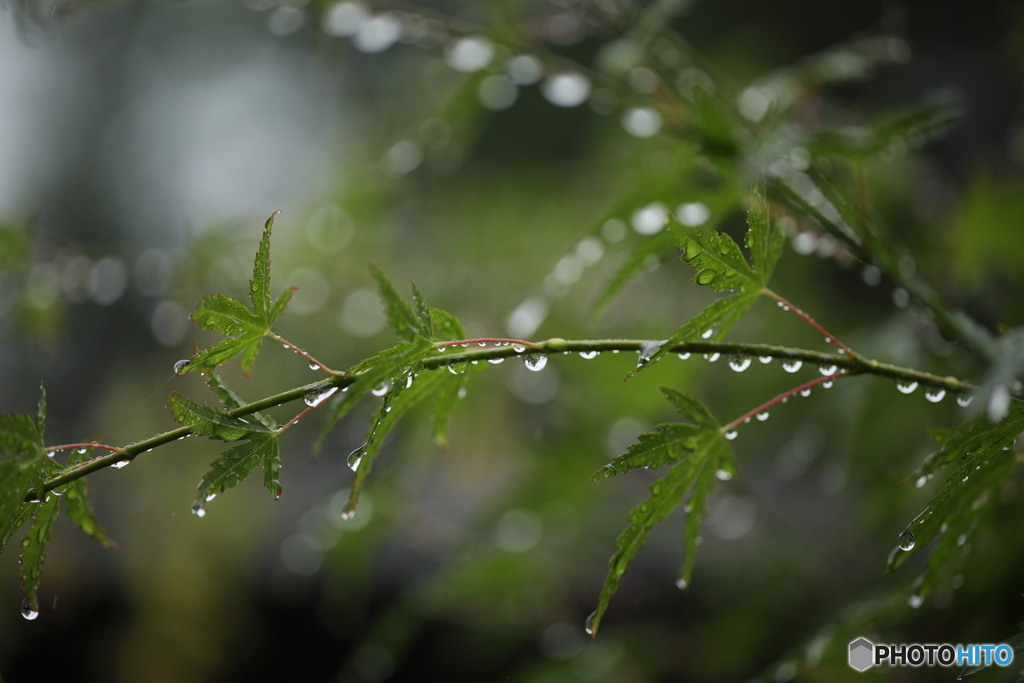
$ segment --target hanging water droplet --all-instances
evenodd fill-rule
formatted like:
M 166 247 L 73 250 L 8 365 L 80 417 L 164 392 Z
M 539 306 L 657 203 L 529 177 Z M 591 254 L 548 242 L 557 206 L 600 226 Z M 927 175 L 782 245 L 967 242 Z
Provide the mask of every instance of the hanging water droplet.
M 39 612 L 33 608 L 28 598 L 24 598 L 21 607 L 21 614 L 24 619 L 29 620 L 34 620 L 39 616 Z
M 364 444 L 355 449 L 348 455 L 347 460 L 348 467 L 355 472 L 358 468 L 366 452 L 366 445 Z
M 712 337 L 714 333 L 714 329 L 707 329 L 700 335 L 704 339 L 708 339 Z
M 835 374 L 837 367 L 834 365 L 822 365 L 818 367 L 819 373 L 824 376 L 827 376 Z
M 646 364 L 668 340 L 662 340 L 660 341 L 643 342 L 640 347 L 639 352 L 639 358 L 637 366 L 639 368 Z
M 917 388 L 918 384 L 916 381 L 910 381 L 902 380 L 897 382 L 897 388 L 901 393 L 906 394 L 910 394 Z
M 811 388 L 806 388 L 802 389 L 799 393 L 801 397 L 806 397 L 810 396 L 812 392 Z
M 412 374 L 408 374 L 406 380 L 406 389 L 410 388 L 412 385 L 414 380 L 414 376 Z
M 497 358 L 493 358 L 487 361 L 491 364 L 500 364 L 504 362 L 505 358 L 504 357 L 501 357 Z
M 519 344 L 515 344 L 515 342 L 512 346 L 514 352 L 517 353 L 523 353 L 526 349 L 525 345 Z
M 740 358 L 736 359 L 731 359 L 729 362 L 729 367 L 734 371 L 739 373 L 745 371 L 750 365 L 752 361 L 750 358 Z
M 190 364 L 190 360 L 186 359 L 182 359 L 174 363 L 173 368 L 174 373 L 177 375 L 183 374 L 186 367 Z
M 583 359 L 588 360 L 596 358 L 599 354 L 599 351 L 595 350 L 590 350 L 588 351 L 580 351 L 579 356 Z
M 458 375 L 462 374 L 465 368 L 465 363 L 459 364 L 457 368 L 455 364 L 450 364 L 446 366 L 448 372 L 454 375 Z
M 929 402 L 936 403 L 941 401 L 944 397 L 946 393 L 945 389 L 941 388 L 931 388 L 925 391 L 925 397 Z
M 477 346 L 478 345 L 480 347 L 486 347 L 488 343 L 484 342 L 478 342 Z
M 704 354 L 705 360 L 712 363 L 717 361 L 720 357 L 721 354 L 716 352 L 711 354 Z
M 760 356 L 758 359 L 761 364 L 769 364 L 773 360 L 772 356 Z
M 524 358 L 524 365 L 528 370 L 536 372 L 543 370 L 547 363 L 548 359 L 546 355 L 534 355 Z
M 131 462 L 127 458 L 116 462 L 109 466 L 116 469 L 120 469 L 127 466 Z
M 355 507 L 351 501 L 350 501 L 345 504 L 342 510 L 341 515 L 342 520 L 348 521 L 354 518 L 356 510 Z
M 391 387 L 391 383 L 386 381 L 371 391 L 372 395 L 378 397 L 382 397 L 388 392 Z
M 961 407 L 966 407 L 970 405 L 973 399 L 973 397 L 969 395 L 959 395 L 956 399 L 957 404 Z
M 584 630 L 587 635 L 592 637 L 595 635 L 597 626 L 597 611 L 593 612 L 586 618 L 584 626 Z
M 961 534 L 957 539 L 957 546 L 962 546 L 966 543 L 967 539 L 967 538 L 966 534 Z
M 719 468 L 715 474 L 716 478 L 720 481 L 730 481 L 733 477 L 733 475 L 729 470 Z
M 928 475 L 922 475 L 916 479 L 915 484 L 915 488 L 920 488 L 924 487 L 927 483 L 929 479 Z
M 680 577 L 676 580 L 675 585 L 679 590 L 686 590 L 688 583 L 685 579 Z
M 908 599 L 908 606 L 914 609 L 920 608 L 923 603 L 923 597 L 917 594 L 911 594 Z
M 788 306 L 781 301 L 777 301 L 777 306 L 781 308 L 785 311 L 789 311 L 789 306 Z
M 457 392 L 457 397 L 460 399 L 464 399 L 467 394 L 467 390 L 465 386 L 460 386 Z
M 320 369 L 320 367 L 318 363 L 310 361 L 308 364 L 309 369 L 315 371 Z
M 791 359 L 783 361 L 782 366 L 785 371 L 789 373 L 794 373 L 798 371 L 802 366 L 802 361 L 798 359 Z
M 730 431 L 726 431 L 724 435 L 727 440 L 733 440 L 737 437 L 738 433 L 735 429 Z
M 192 514 L 199 518 L 203 518 L 206 514 L 206 510 L 201 501 L 197 500 L 193 502 L 191 509 Z
M 677 355 L 680 360 L 685 360 L 690 359 L 691 355 L 688 351 L 683 353 L 678 353 Z
M 770 415 L 768 411 L 764 411 L 757 414 L 756 417 L 757 420 L 762 422 L 766 421 L 769 417 Z
M 218 493 L 210 493 L 205 497 L 205 501 L 207 502 L 211 502 L 212 501 L 216 498 L 217 494 Z
M 916 541 L 916 536 L 910 529 L 906 529 L 899 535 L 898 544 L 901 549 L 905 551 L 910 551 L 915 547 Z
M 823 389 L 828 389 L 832 387 L 834 383 L 831 379 L 827 381 L 823 381 L 821 385 Z
M 87 451 L 87 447 L 82 446 L 77 449 L 76 448 L 76 453 L 80 454 L 85 454 Z
M 315 390 L 307 393 L 304 397 L 304 403 L 308 406 L 313 407 L 317 407 L 337 392 L 337 387 L 330 386 L 321 390 Z

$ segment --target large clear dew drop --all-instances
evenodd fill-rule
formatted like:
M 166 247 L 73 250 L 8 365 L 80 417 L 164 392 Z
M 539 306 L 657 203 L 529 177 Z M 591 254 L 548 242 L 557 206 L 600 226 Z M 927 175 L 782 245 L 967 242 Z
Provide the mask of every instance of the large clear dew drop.
M 798 359 L 791 359 L 783 361 L 782 366 L 785 371 L 789 373 L 796 373 L 802 366 L 802 361 Z
M 365 444 L 353 450 L 347 457 L 347 465 L 353 472 L 357 471 L 362 460 L 366 453 L 366 447 Z
M 324 389 L 307 393 L 304 397 L 305 404 L 310 407 L 317 407 L 337 392 L 338 388 L 332 386 Z
M 531 356 L 524 358 L 524 365 L 528 370 L 536 372 L 543 370 L 547 363 L 548 359 L 546 355 L 538 355 L 534 356 Z
M 35 620 L 39 616 L 39 612 L 33 608 L 28 598 L 24 598 L 21 607 L 21 614 L 24 619 L 29 620 Z
M 940 402 L 945 397 L 946 391 L 942 388 L 931 388 L 925 391 L 925 397 L 929 402 L 936 403 Z
M 910 551 L 915 547 L 916 541 L 915 534 L 909 528 L 901 533 L 898 539 L 898 546 L 904 551 Z

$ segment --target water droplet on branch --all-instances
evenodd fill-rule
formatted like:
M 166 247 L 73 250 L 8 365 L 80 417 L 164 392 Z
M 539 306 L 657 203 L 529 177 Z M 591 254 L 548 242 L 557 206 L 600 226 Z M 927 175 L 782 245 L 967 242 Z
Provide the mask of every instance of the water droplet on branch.
M 180 375 L 184 373 L 186 367 L 190 364 L 190 360 L 186 359 L 182 359 L 174 363 L 173 370 L 176 375 Z
M 199 518 L 205 517 L 206 513 L 205 508 L 201 502 L 197 500 L 198 501 L 194 501 L 191 508 L 192 514 Z
M 310 370 L 311 370 L 315 371 L 320 369 L 320 365 L 314 362 L 309 362 L 308 366 Z
M 109 466 L 115 469 L 120 469 L 125 467 L 129 464 L 131 460 L 125 459 L 115 462 Z
M 28 598 L 24 598 L 21 607 L 21 614 L 24 619 L 29 620 L 34 620 L 39 616 L 39 612 L 33 608 Z
M 712 363 L 717 361 L 720 357 L 721 354 L 716 352 L 711 354 L 704 354 L 705 360 Z
M 916 381 L 911 381 L 901 380 L 897 382 L 897 388 L 901 393 L 906 394 L 910 394 L 917 388 L 918 384 Z
M 772 356 L 760 356 L 758 359 L 760 363 L 765 364 L 769 364 L 773 360 Z
M 783 361 L 782 366 L 785 371 L 789 373 L 794 373 L 798 371 L 802 366 L 802 361 L 798 359 L 791 359 Z
M 688 351 L 683 353 L 678 353 L 677 355 L 680 360 L 685 360 L 690 359 L 691 355 Z
M 960 395 L 956 397 L 957 404 L 961 407 L 968 407 L 971 403 L 974 397 L 967 395 Z
M 757 420 L 762 422 L 766 421 L 769 417 L 770 415 L 768 411 L 764 411 L 757 414 L 756 417 Z
M 944 397 L 946 393 L 945 389 L 941 388 L 931 388 L 925 391 L 925 397 L 929 402 L 936 403 L 940 402 Z
M 354 472 L 357 471 L 362 459 L 366 453 L 366 445 L 364 444 L 355 449 L 348 455 L 347 460 L 348 467 Z
M 496 358 L 487 359 L 490 364 L 500 364 L 504 362 L 505 358 L 503 357 L 500 357 Z
M 740 358 L 738 359 L 733 359 L 729 361 L 729 367 L 736 372 L 743 372 L 749 367 L 752 362 L 750 358 Z
M 595 350 L 591 350 L 589 351 L 580 351 L 579 356 L 583 359 L 588 360 L 596 358 L 599 354 L 599 351 Z
M 373 396 L 380 397 L 384 396 L 391 388 L 391 382 L 384 382 L 372 390 L 371 392 Z
M 724 433 L 724 435 L 727 440 L 733 440 L 738 436 L 738 432 L 735 430 L 732 430 Z
M 589 614 L 585 621 L 584 628 L 585 633 L 589 636 L 594 636 L 596 631 L 597 612 L 596 611 Z
M 308 406 L 313 407 L 317 407 L 337 392 L 337 387 L 332 386 L 321 390 L 315 390 L 306 394 L 304 398 L 304 403 Z
M 548 359 L 546 355 L 534 355 L 524 358 L 524 365 L 528 370 L 536 372 L 543 370 L 547 363 Z
M 910 551 L 915 547 L 916 541 L 915 535 L 909 528 L 901 533 L 898 539 L 898 544 L 901 549 L 905 551 Z
M 835 374 L 837 367 L 834 365 L 822 365 L 818 367 L 820 375 L 827 376 Z

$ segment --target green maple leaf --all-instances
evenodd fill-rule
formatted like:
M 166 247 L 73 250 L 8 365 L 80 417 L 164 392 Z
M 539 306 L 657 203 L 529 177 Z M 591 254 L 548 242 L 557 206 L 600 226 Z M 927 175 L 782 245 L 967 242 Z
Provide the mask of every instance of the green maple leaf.
M 771 222 L 766 202 L 760 200 L 758 206 L 748 212 L 746 242 L 753 263 L 749 263 L 730 236 L 705 225 L 697 226 L 671 225 L 670 230 L 681 252 L 681 259 L 696 270 L 693 281 L 719 292 L 730 292 L 729 296 L 714 301 L 689 321 L 677 329 L 672 336 L 641 361 L 641 365 L 627 376 L 631 376 L 661 360 L 665 354 L 679 343 L 701 339 L 717 341 L 723 339 L 766 291 L 766 286 L 783 248 L 784 238 Z
M 939 449 L 927 458 L 913 478 L 930 477 L 943 468 L 949 468 L 950 472 L 942 487 L 900 535 L 898 543 L 889 556 L 886 570 L 891 571 L 900 567 L 916 553 L 929 549 L 930 553 L 925 570 L 914 583 L 911 601 L 918 604 L 939 584 L 945 571 L 960 565 L 965 561 L 971 540 L 983 517 L 992 513 L 1006 484 L 1017 465 L 1016 455 L 1013 449 L 1016 438 L 1024 431 L 1024 405 L 1014 401 L 1005 419 L 993 425 L 983 416 L 968 421 L 955 430 L 938 430 L 933 433 L 939 443 Z
M 236 299 L 223 294 L 207 295 L 201 299 L 192 317 L 197 326 L 202 329 L 220 332 L 229 338 L 198 352 L 181 372 L 204 372 L 209 371 L 241 354 L 241 366 L 246 376 L 250 373 L 261 347 L 263 338 L 271 333 L 271 328 L 284 311 L 294 292 L 294 287 L 286 289 L 276 300 L 272 300 L 269 293 L 270 273 L 270 240 L 276 212 L 267 219 L 261 241 L 254 261 L 253 274 L 249 288 L 251 308 Z
M 684 534 L 686 553 L 678 585 L 686 586 L 690 580 L 701 523 L 706 515 L 706 500 L 715 484 L 718 470 L 732 471 L 731 452 L 720 425 L 707 408 L 694 396 L 668 388 L 661 388 L 666 397 L 689 422 L 660 424 L 653 432 L 642 434 L 629 449 L 595 474 L 593 479 L 601 479 L 644 467 L 652 469 L 670 465 L 666 473 L 650 486 L 651 496 L 631 511 L 627 517 L 628 525 L 616 541 L 617 548 L 609 562 L 609 569 L 599 597 L 597 608 L 588 620 L 587 631 L 595 636 L 611 598 L 617 590 L 622 576 L 646 541 L 652 529 L 681 504 L 689 492 Z
M 199 483 L 196 500 L 192 509 L 199 516 L 205 515 L 205 504 L 224 491 L 235 486 L 246 478 L 262 463 L 264 471 L 264 483 L 269 492 L 276 498 L 281 494 L 280 474 L 281 466 L 278 438 L 280 431 L 272 420 L 263 416 L 235 416 L 189 400 L 173 392 L 168 399 L 168 406 L 179 422 L 196 434 L 229 442 L 242 441 L 239 445 L 227 450 L 211 464 L 211 468 Z M 238 408 L 242 402 L 217 378 L 209 383 L 230 408 Z

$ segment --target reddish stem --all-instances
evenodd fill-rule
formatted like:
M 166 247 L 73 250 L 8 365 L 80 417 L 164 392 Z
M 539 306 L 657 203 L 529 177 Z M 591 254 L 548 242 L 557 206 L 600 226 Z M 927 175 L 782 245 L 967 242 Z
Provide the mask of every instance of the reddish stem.
M 849 373 L 842 371 L 837 373 L 816 378 L 778 395 L 729 423 L 723 427 L 723 431 L 729 431 L 739 426 L 760 413 L 762 413 L 798 394 L 802 391 L 806 390 L 823 383 L 832 381 L 844 377 L 849 376 Z
M 785 309 L 793 313 L 799 317 L 806 323 L 822 335 L 827 343 L 832 343 L 845 354 L 849 357 L 854 358 L 858 355 L 849 347 L 829 332 L 807 313 L 784 298 L 771 290 L 766 290 L 766 294 L 775 300 Z
M 270 336 L 286 347 L 291 349 L 311 363 L 316 365 L 320 369 L 332 376 L 337 376 L 339 373 L 333 370 L 314 357 L 305 350 L 277 334 L 272 332 Z
M 63 444 L 44 448 L 46 452 L 55 452 L 63 450 L 86 448 L 93 448 L 106 450 L 117 453 L 124 453 L 124 448 L 115 447 L 99 443 L 91 442 L 89 443 L 81 443 Z
M 315 409 L 316 406 L 309 406 L 301 412 L 294 417 L 287 423 L 282 427 L 281 427 L 279 431 L 283 432 L 299 421 L 303 417 Z
M 438 342 L 434 343 L 436 347 L 466 346 L 474 344 L 513 344 L 520 345 L 532 348 L 539 348 L 537 344 L 524 340 L 508 338 L 483 337 L 470 339 Z

